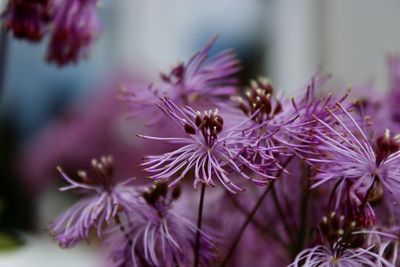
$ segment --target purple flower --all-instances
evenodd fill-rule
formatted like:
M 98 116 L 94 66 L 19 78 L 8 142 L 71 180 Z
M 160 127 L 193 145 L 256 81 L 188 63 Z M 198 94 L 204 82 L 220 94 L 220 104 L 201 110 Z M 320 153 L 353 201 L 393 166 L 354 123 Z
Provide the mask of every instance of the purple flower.
M 394 265 L 385 259 L 385 257 L 379 253 L 379 244 L 366 244 L 367 234 L 371 232 L 360 229 L 356 221 L 351 221 L 343 216 L 339 216 L 333 212 L 329 217 L 324 216 L 320 224 L 319 229 L 320 240 L 315 246 L 305 249 L 298 254 L 292 264 L 288 266 L 293 267 L 301 266 L 314 267 L 320 266 L 333 267 L 369 266 L 373 267 L 377 266 L 394 267 Z M 372 232 L 380 234 L 376 231 Z
M 320 74 L 316 74 L 309 80 L 306 87 L 299 96 L 292 98 L 292 106 L 294 110 L 298 115 L 301 121 L 305 122 L 308 121 L 315 121 L 314 117 L 317 117 L 321 119 L 326 119 L 330 117 L 330 114 L 327 108 L 333 108 L 336 104 L 336 102 L 342 103 L 349 95 L 349 90 L 341 97 L 334 96 L 331 94 L 325 95 L 321 90 L 321 88 L 326 82 L 330 77 L 328 76 L 323 76 Z
M 131 181 L 129 180 L 113 186 L 111 178 L 113 171 L 112 162 L 112 157 L 102 157 L 100 161 L 94 159 L 92 162 L 94 176 L 89 176 L 85 171 L 79 171 L 78 175 L 81 180 L 80 182 L 74 181 L 59 168 L 58 169 L 62 176 L 70 184 L 59 189 L 65 191 L 75 189 L 87 195 L 83 198 L 56 219 L 50 226 L 49 231 L 59 243 L 63 247 L 69 247 L 73 246 L 82 240 L 87 240 L 92 229 L 97 228 L 97 236 L 101 239 L 103 229 L 106 224 L 110 224 L 117 214 L 122 211 L 128 211 L 135 207 L 138 196 L 136 191 L 133 187 L 126 185 Z
M 50 21 L 50 0 L 33 0 L 29 1 L 23 0 L 9 0 L 4 13 L 3 14 L 3 19 L 4 27 L 13 33 L 14 37 L 20 39 L 25 39 L 33 42 L 37 42 L 41 40 L 45 33 L 47 29 L 48 24 Z
M 148 167 L 144 170 L 153 174 L 149 177 L 156 180 L 167 178 L 170 179 L 174 178 L 170 185 L 174 185 L 184 178 L 190 170 L 193 170 L 195 178 L 193 184 L 196 189 L 199 182 L 209 186 L 215 186 L 214 179 L 217 178 L 230 192 L 236 193 L 244 190 L 231 181 L 229 172 L 235 172 L 240 176 L 259 185 L 264 185 L 271 179 L 276 179 L 274 175 L 269 175 L 265 169 L 265 165 L 259 166 L 251 163 L 242 153 L 250 154 L 252 149 L 259 149 L 254 145 L 255 141 L 251 136 L 245 134 L 241 126 L 247 123 L 245 121 L 229 129 L 225 129 L 224 124 L 224 119 L 217 109 L 213 111 L 207 111 L 202 114 L 188 107 L 181 109 L 170 100 L 164 99 L 163 101 L 164 107 L 161 107 L 162 111 L 185 132 L 185 136 L 168 138 L 164 137 L 138 136 L 147 139 L 165 141 L 180 146 L 176 150 L 160 155 L 146 157 L 145 161 L 142 165 Z M 251 177 L 244 171 L 245 167 L 260 175 L 260 179 Z
M 320 143 L 312 145 L 317 148 L 310 153 L 306 159 L 317 171 L 314 179 L 315 183 L 313 188 L 330 181 L 333 182 L 343 179 L 350 180 L 354 191 L 358 191 L 363 188 L 366 194 L 369 189 L 377 183 L 382 185 L 384 189 L 399 199 L 398 193 L 400 189 L 400 159 L 399 144 L 397 138 L 392 138 L 387 130 L 384 137 L 377 139 L 377 143 L 374 147 L 366 133 L 359 124 L 341 104 L 337 103 L 338 110 L 342 115 L 337 115 L 335 111 L 328 110 L 334 120 L 333 123 L 328 123 L 316 117 L 315 118 L 322 126 L 314 128 L 314 138 Z
M 157 182 L 149 189 L 143 192 L 141 208 L 136 211 L 134 221 L 132 221 L 129 212 L 120 224 L 112 233 L 116 230 L 118 234 L 112 235 L 108 241 L 109 245 L 113 250 L 110 256 L 115 266 L 121 267 L 136 266 L 141 266 L 146 263 L 152 266 L 164 266 L 168 267 L 179 266 L 193 266 L 195 239 L 197 228 L 187 219 L 175 213 L 172 208 L 174 201 L 180 197 L 180 190 L 178 186 L 172 190 L 168 190 L 167 184 L 162 182 Z M 217 252 L 214 240 L 202 230 L 201 237 L 200 262 L 201 266 L 208 266 L 217 259 Z
M 89 48 L 94 40 L 95 40 L 100 30 L 100 23 L 97 14 L 97 4 L 98 0 L 69 0 L 55 3 L 54 12 L 54 26 L 49 45 L 47 56 L 47 60 L 61 66 L 72 63 L 76 63 L 82 58 L 88 56 Z
M 122 91 L 121 100 L 125 102 L 132 109 L 132 113 L 145 115 L 151 118 L 148 124 L 159 122 L 162 118 L 156 111 L 155 105 L 157 104 L 160 98 L 167 97 L 179 106 L 188 105 L 198 108 L 202 108 L 210 106 L 214 106 L 218 107 L 222 98 L 226 98 L 237 91 L 237 80 L 234 76 L 240 70 L 240 66 L 235 54 L 232 50 L 226 50 L 210 58 L 209 55 L 211 49 L 217 38 L 213 38 L 205 47 L 190 58 L 188 62 L 179 64 L 171 70 L 169 74 L 160 74 L 161 79 L 158 84 L 144 84 L 134 83 L 128 86 L 124 86 Z
M 376 267 L 377 266 L 393 267 L 395 266 L 388 261 L 382 256 L 370 250 L 374 247 L 362 248 L 344 249 L 338 244 L 334 244 L 333 247 L 320 245 L 301 251 L 296 257 L 293 263 L 288 266 L 293 267 L 298 267 L 302 266 L 311 267 L 318 267 L 322 266 L 331 267 L 341 267 L 364 266 Z

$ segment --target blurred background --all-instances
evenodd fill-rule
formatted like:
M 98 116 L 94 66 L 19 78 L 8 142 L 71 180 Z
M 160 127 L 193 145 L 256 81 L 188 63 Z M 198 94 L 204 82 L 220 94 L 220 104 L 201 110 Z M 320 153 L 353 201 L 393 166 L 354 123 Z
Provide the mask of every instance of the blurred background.
M 331 74 L 338 83 L 346 84 L 374 83 L 375 87 L 384 90 L 387 86 L 386 56 L 400 52 L 400 2 L 396 0 L 375 1 L 371 0 L 252 0 L 189 1 L 179 0 L 162 1 L 116 0 L 104 0 L 99 10 L 103 27 L 102 34 L 94 45 L 89 58 L 75 66 L 60 68 L 45 63 L 44 58 L 47 40 L 38 45 L 7 38 L 8 50 L 6 61 L 6 69 L 0 97 L 0 267 L 17 266 L 53 266 L 56 259 L 58 266 L 102 266 L 100 257 L 86 245 L 67 251 L 59 249 L 46 232 L 47 225 L 71 200 L 68 195 L 58 194 L 56 188 L 62 182 L 56 173 L 57 164 L 73 170 L 83 166 L 92 158 L 105 153 L 113 153 L 122 166 L 120 175 L 137 175 L 135 149 L 138 145 L 134 139 L 135 126 L 125 118 L 115 97 L 123 80 L 139 80 L 150 81 L 156 79 L 162 70 L 167 71 L 178 62 L 186 60 L 214 36 L 220 35 L 213 52 L 228 48 L 235 49 L 243 65 L 240 82 L 245 85 L 250 78 L 262 75 L 270 77 L 277 88 L 289 93 L 299 88 L 318 70 Z

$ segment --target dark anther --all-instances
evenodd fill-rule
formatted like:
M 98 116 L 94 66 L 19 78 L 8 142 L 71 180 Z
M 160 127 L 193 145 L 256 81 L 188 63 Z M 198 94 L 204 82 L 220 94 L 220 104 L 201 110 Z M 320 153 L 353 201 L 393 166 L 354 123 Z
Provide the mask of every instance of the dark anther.
M 321 221 L 319 228 L 322 235 L 328 243 L 332 245 L 338 243 L 343 249 L 348 248 L 353 248 L 357 247 L 362 246 L 365 240 L 365 236 L 362 234 L 355 234 L 353 233 L 361 229 L 360 224 L 353 220 L 350 220 L 344 216 L 333 212 L 328 216 L 324 216 Z
M 181 194 L 181 190 L 180 186 L 176 186 L 176 188 L 175 186 L 172 192 L 172 199 L 176 200 L 177 199 L 179 198 Z
M 187 124 L 185 124 L 184 127 L 184 129 L 186 133 L 191 135 L 195 134 L 195 130 L 191 125 Z

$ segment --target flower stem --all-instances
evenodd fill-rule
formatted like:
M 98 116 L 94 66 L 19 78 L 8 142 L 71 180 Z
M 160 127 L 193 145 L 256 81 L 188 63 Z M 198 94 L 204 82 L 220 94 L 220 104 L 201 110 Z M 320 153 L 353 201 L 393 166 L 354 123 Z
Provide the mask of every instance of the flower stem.
M 261 205 L 268 193 L 273 187 L 274 181 L 271 181 L 270 183 L 258 200 L 245 221 L 239 230 L 229 250 L 227 255 L 220 266 L 221 267 L 223 267 L 227 265 L 236 248 L 239 243 L 241 238 L 244 233 L 245 230 L 252 220 L 258 209 Z M 293 158 L 293 156 L 290 156 L 285 162 L 282 167 L 282 169 L 278 171 L 277 177 L 281 177 L 283 171 Z
M 265 190 L 258 200 L 256 204 L 251 211 L 234 239 L 234 240 L 229 250 L 227 255 L 220 266 L 221 267 L 222 267 L 226 266 L 234 252 L 245 230 L 249 224 L 252 220 L 256 212 L 262 203 L 264 199 L 267 195 L 273 183 L 272 181 Z
M 280 203 L 275 189 L 274 184 L 272 184 L 271 189 L 272 198 L 276 209 L 281 220 L 289 237 L 294 244 L 296 243 L 296 241 L 291 230 L 290 224 L 289 223 L 286 219 L 286 216 L 282 207 Z
M 132 241 L 129 236 L 127 232 L 125 227 L 124 226 L 121 222 L 121 220 L 119 214 L 117 213 L 114 218 L 120 230 L 124 235 L 124 237 L 127 241 L 130 246 L 132 246 Z M 137 250 L 135 247 L 135 251 L 138 256 L 139 259 L 142 265 L 146 267 L 149 266 L 146 262 L 146 261 L 143 257 Z
M 270 229 L 268 225 L 263 225 L 257 218 L 253 218 L 251 222 L 257 230 L 258 230 L 260 234 L 264 236 L 264 240 L 268 243 L 267 237 L 270 236 L 273 238 L 282 245 L 286 247 L 288 246 L 275 231 L 270 231 Z M 227 193 L 229 198 L 234 206 L 238 209 L 238 211 L 242 213 L 244 216 L 248 217 L 250 213 L 235 197 L 235 196 L 230 193 Z
M 203 209 L 204 201 L 205 189 L 205 185 L 206 184 L 202 183 L 200 198 L 198 212 L 197 230 L 196 234 L 195 253 L 195 257 L 194 266 L 197 267 L 199 266 L 200 245 L 201 230 L 202 222 Z

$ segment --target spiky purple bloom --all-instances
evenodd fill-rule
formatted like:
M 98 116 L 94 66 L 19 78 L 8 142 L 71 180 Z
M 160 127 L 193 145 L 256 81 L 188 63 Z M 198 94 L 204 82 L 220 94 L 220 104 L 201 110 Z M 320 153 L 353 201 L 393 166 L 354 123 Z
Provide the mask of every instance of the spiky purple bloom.
M 384 256 L 379 253 L 379 244 L 370 244 L 366 242 L 366 236 L 369 231 L 364 231 L 360 229 L 356 221 L 349 221 L 345 216 L 340 216 L 333 212 L 328 217 L 324 216 L 318 230 L 320 239 L 315 246 L 303 250 L 297 255 L 290 267 L 298 267 L 302 266 L 313 267 L 321 266 L 328 267 L 342 267 L 365 266 L 376 267 L 374 266 L 395 267 L 392 263 L 386 260 Z M 381 234 L 375 230 L 374 233 Z
M 69 184 L 59 189 L 62 191 L 75 190 L 85 194 L 83 198 L 62 214 L 50 225 L 49 230 L 62 247 L 69 247 L 73 246 L 82 240 L 88 240 L 90 231 L 97 228 L 97 236 L 102 239 L 102 233 L 104 226 L 110 224 L 118 212 L 132 210 L 136 205 L 138 198 L 136 189 L 128 185 L 129 180 L 115 185 L 113 185 L 111 178 L 113 172 L 112 161 L 112 157 L 102 157 L 99 161 L 94 159 L 92 162 L 94 176 L 89 176 L 85 171 L 79 171 L 78 175 L 81 181 L 75 181 L 72 179 L 59 168 L 58 169 L 62 176 Z
M 224 127 L 224 119 L 217 109 L 204 112 L 203 114 L 196 112 L 188 106 L 182 109 L 168 99 L 163 100 L 164 107 L 160 107 L 165 114 L 185 132 L 185 137 L 175 137 L 169 138 L 145 136 L 139 135 L 139 137 L 151 140 L 165 141 L 178 146 L 176 150 L 160 155 L 146 157 L 145 161 L 142 165 L 146 166 L 145 171 L 151 173 L 150 178 L 157 180 L 166 178 L 174 180 L 169 184 L 172 186 L 176 184 L 187 175 L 189 171 L 193 170 L 195 178 L 193 184 L 196 189 L 199 182 L 209 186 L 215 186 L 214 179 L 218 179 L 226 189 L 233 193 L 243 191 L 243 189 L 231 181 L 229 173 L 233 172 L 245 179 L 253 182 L 259 185 L 265 185 L 270 179 L 277 179 L 266 170 L 266 164 L 262 166 L 251 163 L 247 158 L 242 155 L 244 152 L 249 153 L 250 150 L 259 148 L 254 146 L 255 140 L 250 135 L 246 135 L 241 126 L 247 123 L 245 121 L 228 129 Z M 255 178 L 248 175 L 245 170 L 246 168 L 258 174 L 261 178 Z
M 218 107 L 222 99 L 228 97 L 237 91 L 237 87 L 238 79 L 234 76 L 240 69 L 240 64 L 232 50 L 223 51 L 214 56 L 210 57 L 210 51 L 216 40 L 214 37 L 207 45 L 193 56 L 185 63 L 181 63 L 172 69 L 169 74 L 160 74 L 161 80 L 156 84 L 144 84 L 134 83 L 123 87 L 121 98 L 131 109 L 133 114 L 141 114 L 150 118 L 149 124 L 159 122 L 162 118 L 155 107 L 160 98 L 167 97 L 179 106 L 189 105 L 198 108 L 203 108 L 211 106 Z
M 302 266 L 307 267 L 342 267 L 365 266 L 374 267 L 378 266 L 393 267 L 395 266 L 388 261 L 382 256 L 372 251 L 373 247 L 346 249 L 343 251 L 339 244 L 334 244 L 333 247 L 320 245 L 304 250 L 297 255 L 293 263 L 288 266 L 293 267 L 298 267 Z
M 314 128 L 314 137 L 319 143 L 316 147 L 315 151 L 309 154 L 307 161 L 317 168 L 317 172 L 314 178 L 314 188 L 329 181 L 335 182 L 343 178 L 351 182 L 353 190 L 365 189 L 366 194 L 368 189 L 376 183 L 380 183 L 384 189 L 398 199 L 400 190 L 400 154 L 399 149 L 400 147 L 396 138 L 392 138 L 388 130 L 383 138 L 378 139 L 376 146 L 372 144 L 365 131 L 351 115 L 341 104 L 337 103 L 337 109 L 344 115 L 338 116 L 335 111 L 328 110 L 334 120 L 334 124 L 329 124 L 321 119 L 316 118 L 323 128 Z
M 115 230 L 120 234 L 112 235 L 108 243 L 113 250 L 110 257 L 115 266 L 121 267 L 142 266 L 148 264 L 152 266 L 164 266 L 168 267 L 179 266 L 192 266 L 194 259 L 195 238 L 197 229 L 188 219 L 177 214 L 173 209 L 173 202 L 178 199 L 180 195 L 180 191 L 179 187 L 169 190 L 167 184 L 162 182 L 156 182 L 153 187 L 143 192 L 141 207 L 133 216 L 136 218 L 132 221 L 129 213 Z M 201 266 L 209 266 L 218 256 L 215 241 L 202 229 L 200 241 L 201 248 L 200 253 L 200 262 Z
M 89 48 L 98 35 L 100 28 L 100 24 L 97 12 L 97 6 L 98 0 L 70 0 L 66 1 L 61 1 L 54 3 L 54 22 L 53 20 L 54 25 L 47 53 L 47 60 L 61 66 L 72 63 L 76 63 L 82 58 L 88 56 Z
M 33 42 L 37 42 L 41 40 L 45 33 L 47 29 L 48 24 L 51 18 L 50 11 L 50 0 L 33 0 L 29 1 L 23 0 L 9 0 L 7 4 L 6 8 L 3 14 L 3 24 L 6 29 L 12 32 L 14 37 L 20 39 L 25 39 Z

